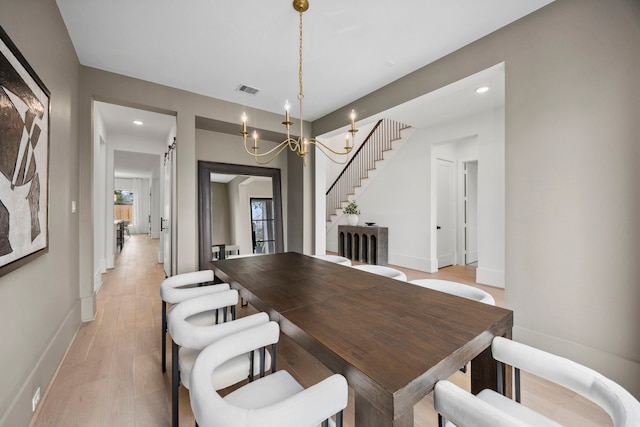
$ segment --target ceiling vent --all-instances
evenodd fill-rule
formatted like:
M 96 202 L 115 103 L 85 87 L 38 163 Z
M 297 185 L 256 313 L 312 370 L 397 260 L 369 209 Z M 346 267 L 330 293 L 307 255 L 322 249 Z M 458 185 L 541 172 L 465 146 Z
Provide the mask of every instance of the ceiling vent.
M 260 90 L 261 89 L 254 88 L 247 85 L 242 84 L 238 86 L 236 90 L 237 91 L 243 92 L 252 95 L 256 95 Z

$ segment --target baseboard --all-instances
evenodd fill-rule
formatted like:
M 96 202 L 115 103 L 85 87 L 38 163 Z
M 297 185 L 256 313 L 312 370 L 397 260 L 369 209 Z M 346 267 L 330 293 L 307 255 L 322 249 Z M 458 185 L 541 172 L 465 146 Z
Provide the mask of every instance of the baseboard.
M 71 345 L 80 326 L 80 302 L 78 301 L 69 312 L 43 352 L 22 386 L 17 392 L 8 409 L 0 420 L 0 427 L 27 426 L 38 411 L 63 359 Z M 39 386 L 41 390 L 41 398 L 39 406 L 33 414 L 32 409 L 32 397 Z
M 514 326 L 513 331 L 513 339 L 580 363 L 597 371 L 621 385 L 638 399 L 640 400 L 640 363 L 623 357 L 581 344 L 538 332 L 530 329 Z
M 93 279 L 94 287 L 94 291 L 96 292 L 101 288 L 102 284 L 102 272 L 101 270 L 97 270 L 94 274 L 94 281 Z
M 434 271 L 433 266 L 433 260 L 431 260 L 424 258 L 409 256 L 402 254 L 392 253 L 388 253 L 388 262 L 389 264 L 412 269 L 425 272 L 430 273 L 437 271 L 437 259 L 436 262 L 436 267 Z
M 115 264 L 115 255 L 112 254 L 107 256 L 106 267 L 108 269 L 113 269 Z
M 81 305 L 81 318 L 82 322 L 94 320 L 95 316 L 96 308 L 96 293 L 95 291 L 90 295 L 85 297 L 81 297 L 80 301 Z
M 480 267 L 476 268 L 476 283 L 488 285 L 500 288 L 505 288 L 505 276 L 504 271 L 488 269 Z

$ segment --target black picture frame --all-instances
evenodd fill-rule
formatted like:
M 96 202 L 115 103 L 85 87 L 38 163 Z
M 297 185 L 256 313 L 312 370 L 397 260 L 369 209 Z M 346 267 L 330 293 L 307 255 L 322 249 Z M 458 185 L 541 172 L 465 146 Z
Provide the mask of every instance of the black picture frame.
M 49 247 L 48 221 L 49 207 L 49 146 L 50 124 L 50 92 L 23 56 L 2 27 L 0 25 L 0 277 L 24 265 L 47 252 Z

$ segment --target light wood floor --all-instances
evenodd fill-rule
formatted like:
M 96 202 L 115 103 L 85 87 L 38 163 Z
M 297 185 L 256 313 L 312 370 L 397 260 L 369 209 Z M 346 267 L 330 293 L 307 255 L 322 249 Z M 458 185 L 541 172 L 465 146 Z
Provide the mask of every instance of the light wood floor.
M 31 424 L 32 427 L 49 426 L 71 427 L 118 426 L 158 427 L 171 425 L 170 403 L 171 399 L 170 372 L 162 374 L 160 364 L 160 335 L 161 301 L 159 295 L 159 285 L 164 277 L 162 265 L 157 263 L 158 241 L 142 235 L 135 235 L 127 239 L 122 253 L 116 257 L 115 268 L 103 275 L 103 284 L 97 296 L 97 314 L 95 320 L 82 325 L 60 366 L 53 382 L 45 394 Z M 526 404 L 566 425 L 582 427 L 612 425 L 607 415 L 585 399 L 542 380 L 523 374 L 523 399 Z M 330 375 L 328 369 L 283 334 L 278 347 L 278 369 L 287 369 L 306 387 Z M 448 279 L 475 285 L 475 267 L 456 266 L 440 270 L 436 275 L 402 268 L 410 279 L 430 277 Z M 415 427 L 434 427 L 438 425 L 431 396 L 426 396 L 414 409 Z M 195 423 L 189 405 L 188 392 L 181 386 L 180 395 L 180 425 L 192 427 Z M 498 306 L 504 304 L 503 290 L 477 285 L 493 295 Z M 353 395 L 345 412 L 345 426 L 352 427 L 354 418 Z M 461 386 L 469 389 L 469 374 L 457 373 L 450 379 Z M 237 310 L 240 317 L 254 312 L 252 307 Z M 172 362 L 168 354 L 168 368 Z

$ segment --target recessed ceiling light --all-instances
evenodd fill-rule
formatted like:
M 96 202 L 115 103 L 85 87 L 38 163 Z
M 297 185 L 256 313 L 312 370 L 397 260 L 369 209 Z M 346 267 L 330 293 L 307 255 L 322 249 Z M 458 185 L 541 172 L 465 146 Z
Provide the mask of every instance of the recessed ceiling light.
M 143 124 L 143 122 L 139 120 L 134 120 L 133 123 L 138 126 L 142 126 Z
M 476 93 L 481 94 L 485 93 L 490 90 L 488 86 L 482 86 L 475 89 L 475 91 Z

